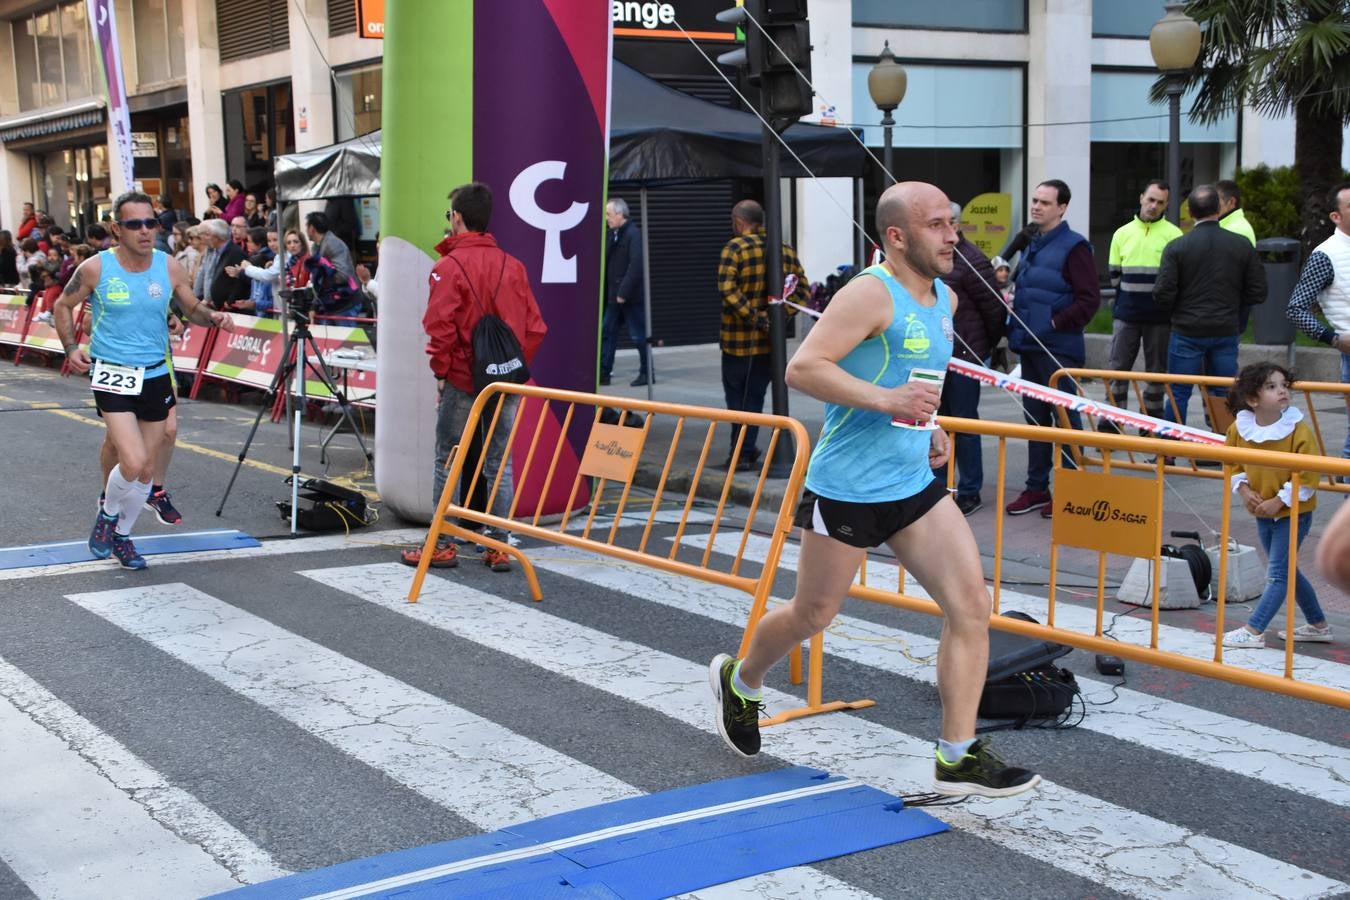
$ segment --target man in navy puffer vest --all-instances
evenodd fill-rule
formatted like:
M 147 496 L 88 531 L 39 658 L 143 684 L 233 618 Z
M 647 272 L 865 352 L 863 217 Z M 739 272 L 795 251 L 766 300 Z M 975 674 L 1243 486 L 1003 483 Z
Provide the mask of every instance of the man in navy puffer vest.
M 1023 378 L 1047 386 L 1052 373 L 1062 367 L 1083 367 L 1085 359 L 1084 329 L 1101 304 L 1098 279 L 1090 243 L 1083 235 L 1071 230 L 1063 219 L 1071 197 L 1069 186 L 1056 178 L 1038 184 L 1031 198 L 1031 218 L 1039 230 L 1021 256 L 1015 277 L 1014 307 L 1008 330 L 1009 347 L 1020 356 Z M 1050 518 L 1053 511 L 1049 480 L 1052 466 L 1052 443 L 1030 442 L 1025 490 L 1005 508 L 1009 515 L 1023 515 L 1040 508 L 1043 518 Z M 1024 410 L 1031 424 L 1047 427 L 1054 425 L 1053 407 L 1041 401 L 1024 397 Z M 1071 427 L 1081 428 L 1080 416 L 1070 413 Z M 1072 385 L 1062 380 L 1055 388 L 1072 391 Z

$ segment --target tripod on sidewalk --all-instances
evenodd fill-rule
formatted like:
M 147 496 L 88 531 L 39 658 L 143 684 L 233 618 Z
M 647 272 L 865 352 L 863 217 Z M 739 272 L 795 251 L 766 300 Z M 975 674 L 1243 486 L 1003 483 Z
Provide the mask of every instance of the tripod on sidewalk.
M 309 328 L 315 296 L 311 288 L 298 288 L 291 291 L 282 291 L 293 326 L 285 342 L 284 348 L 258 413 L 238 456 L 238 460 L 215 514 L 220 516 L 259 427 L 262 417 L 271 410 L 277 394 L 294 375 L 295 383 L 294 391 L 298 397 L 293 410 L 290 523 L 291 536 L 295 536 L 298 529 L 298 494 L 300 485 L 301 425 L 306 403 L 306 372 L 312 373 L 336 401 L 347 424 L 351 429 L 368 463 L 374 461 L 351 414 L 351 404 L 331 373 Z

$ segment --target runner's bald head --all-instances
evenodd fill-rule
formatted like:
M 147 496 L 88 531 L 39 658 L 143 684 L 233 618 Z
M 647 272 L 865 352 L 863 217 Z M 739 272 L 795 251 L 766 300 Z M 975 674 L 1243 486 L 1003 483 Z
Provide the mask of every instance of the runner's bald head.
M 898 183 L 886 189 L 878 200 L 875 217 L 876 230 L 884 247 L 888 228 L 896 227 L 903 231 L 909 228 L 916 210 L 923 202 L 939 197 L 947 203 L 945 195 L 934 185 L 923 182 L 912 181 Z

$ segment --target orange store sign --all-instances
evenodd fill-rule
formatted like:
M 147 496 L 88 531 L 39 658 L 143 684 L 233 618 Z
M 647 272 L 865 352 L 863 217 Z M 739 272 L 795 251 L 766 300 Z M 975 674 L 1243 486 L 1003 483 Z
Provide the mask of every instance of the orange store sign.
M 360 38 L 380 39 L 384 39 L 385 7 L 385 0 L 355 0 L 356 6 L 356 14 Z

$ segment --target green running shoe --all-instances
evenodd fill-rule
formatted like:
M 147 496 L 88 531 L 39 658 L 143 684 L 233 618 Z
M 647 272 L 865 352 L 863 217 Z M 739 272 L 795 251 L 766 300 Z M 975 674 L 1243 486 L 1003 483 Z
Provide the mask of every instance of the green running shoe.
M 1026 769 L 1008 766 L 989 747 L 988 738 L 982 738 L 973 743 L 959 762 L 950 765 L 937 753 L 934 792 L 947 796 L 1008 797 L 1033 789 L 1040 784 L 1042 777 Z
M 732 675 L 737 661 L 725 653 L 713 657 L 709 667 L 709 682 L 717 709 L 716 720 L 719 734 L 730 748 L 743 757 L 751 757 L 759 752 L 761 744 L 759 729 L 759 714 L 764 704 L 759 700 L 747 700 L 738 695 L 732 685 Z

